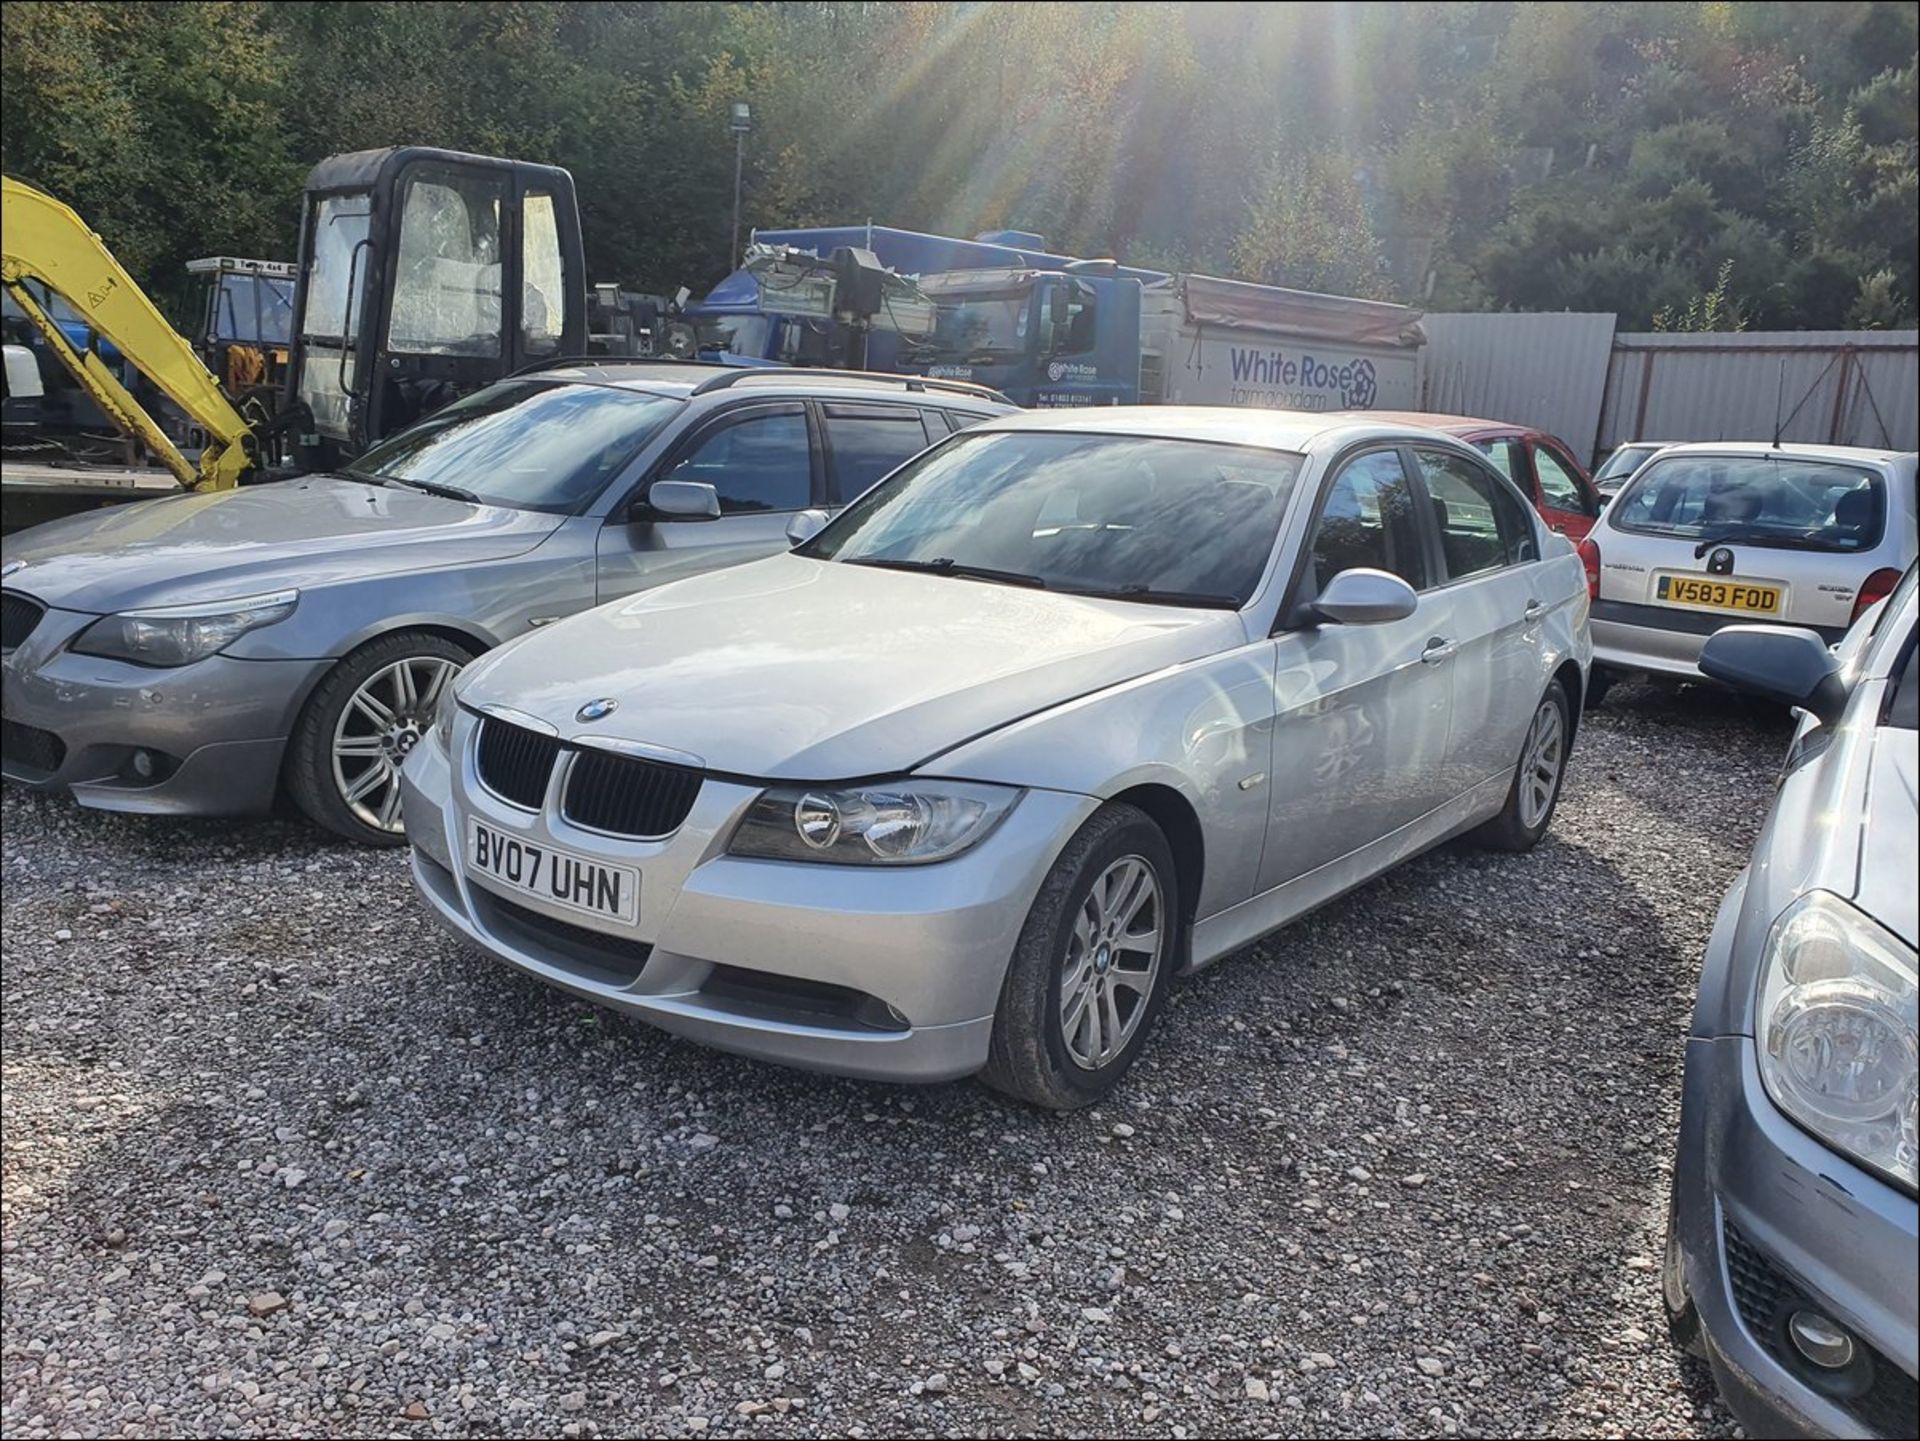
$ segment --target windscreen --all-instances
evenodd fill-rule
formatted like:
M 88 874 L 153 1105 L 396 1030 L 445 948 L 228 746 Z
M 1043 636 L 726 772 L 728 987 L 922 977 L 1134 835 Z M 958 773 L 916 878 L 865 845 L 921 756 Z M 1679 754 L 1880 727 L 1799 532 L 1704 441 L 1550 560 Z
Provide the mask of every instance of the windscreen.
M 460 399 L 380 444 L 358 459 L 347 473 L 356 477 L 465 491 L 484 503 L 557 513 L 573 513 L 587 504 L 630 462 L 663 422 L 685 403 L 680 400 L 616 387 L 510 379 Z
M 939 303 L 932 347 L 941 359 L 962 364 L 980 364 L 1024 355 L 1029 337 L 1030 291 L 1024 290 L 943 298 Z
M 1877 544 L 1883 532 L 1886 502 L 1884 482 L 1869 468 L 1782 455 L 1744 456 L 1685 454 L 1653 460 L 1641 470 L 1611 510 L 1611 524 L 1624 531 L 1696 540 L 1724 540 L 1765 547 L 1833 552 L 1858 552 Z
M 1285 507 L 1304 462 L 1300 455 L 1255 448 L 1160 438 L 1057 433 L 979 432 L 960 435 L 902 467 L 851 505 L 799 553 L 827 560 L 917 570 L 1150 602 L 1239 608 L 1254 593 L 1268 562 Z
M 1611 453 L 1593 477 L 1595 483 L 1623 480 L 1660 447 L 1654 446 L 1621 446 Z

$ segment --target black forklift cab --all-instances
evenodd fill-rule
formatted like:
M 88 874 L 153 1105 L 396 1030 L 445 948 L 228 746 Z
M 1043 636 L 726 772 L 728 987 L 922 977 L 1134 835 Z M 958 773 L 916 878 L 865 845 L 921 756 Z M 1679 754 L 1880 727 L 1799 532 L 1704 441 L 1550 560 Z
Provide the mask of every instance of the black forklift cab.
M 304 411 L 293 429 L 301 469 L 331 468 L 420 417 L 534 361 L 587 352 L 586 289 L 579 221 L 572 177 L 562 168 L 410 145 L 328 157 L 310 172 L 304 201 L 285 407 Z

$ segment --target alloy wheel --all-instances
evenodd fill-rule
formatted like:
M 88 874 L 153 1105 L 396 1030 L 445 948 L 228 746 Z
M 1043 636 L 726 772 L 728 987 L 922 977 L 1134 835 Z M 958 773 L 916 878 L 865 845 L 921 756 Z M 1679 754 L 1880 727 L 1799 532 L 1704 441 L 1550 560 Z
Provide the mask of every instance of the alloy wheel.
M 1082 1070 L 1099 1070 L 1122 1052 L 1146 1016 L 1164 954 L 1167 929 L 1162 887 L 1154 867 L 1140 855 L 1127 855 L 1111 863 L 1096 880 L 1073 920 L 1063 967 L 1059 998 L 1061 1032 L 1068 1058 Z
M 1564 725 L 1559 708 L 1551 700 L 1542 703 L 1534 718 L 1524 745 L 1518 792 L 1520 820 L 1530 830 L 1541 825 L 1550 810 L 1556 793 L 1565 752 Z
M 331 747 L 333 778 L 341 798 L 358 820 L 376 830 L 395 835 L 402 831 L 400 769 L 405 757 L 430 727 L 440 694 L 460 668 L 455 662 L 438 656 L 405 657 L 375 672 L 351 695 L 336 724 Z

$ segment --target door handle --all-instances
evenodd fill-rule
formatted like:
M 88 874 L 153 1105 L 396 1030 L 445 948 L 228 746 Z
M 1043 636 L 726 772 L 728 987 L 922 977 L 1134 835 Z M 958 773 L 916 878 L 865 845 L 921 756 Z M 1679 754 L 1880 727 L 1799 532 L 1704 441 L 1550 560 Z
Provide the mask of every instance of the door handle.
M 1456 644 L 1441 637 L 1432 637 L 1420 655 L 1421 662 L 1428 665 L 1438 664 L 1450 658 L 1457 650 Z
M 1547 609 L 1545 604 L 1537 600 L 1529 600 L 1523 611 L 1523 619 L 1528 623 L 1536 622 L 1544 615 Z

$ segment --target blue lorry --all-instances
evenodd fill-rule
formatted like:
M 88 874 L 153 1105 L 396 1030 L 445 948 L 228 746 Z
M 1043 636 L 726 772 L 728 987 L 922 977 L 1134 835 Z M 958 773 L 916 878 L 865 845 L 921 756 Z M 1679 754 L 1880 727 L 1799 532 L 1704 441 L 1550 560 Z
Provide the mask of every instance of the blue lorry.
M 936 310 L 931 333 L 911 337 L 879 329 L 864 337 L 863 368 L 964 379 L 1000 390 L 1025 406 L 1179 403 L 1318 410 L 1417 408 L 1418 311 L 1402 306 L 1191 274 L 1175 274 L 1053 254 L 1036 235 L 997 231 L 970 241 L 874 226 L 754 232 L 754 241 L 826 258 L 843 247 L 868 251 L 885 268 L 910 277 Z M 783 315 L 752 273 L 736 271 L 691 311 L 721 352 L 748 363 L 841 364 L 845 346 L 836 321 Z

